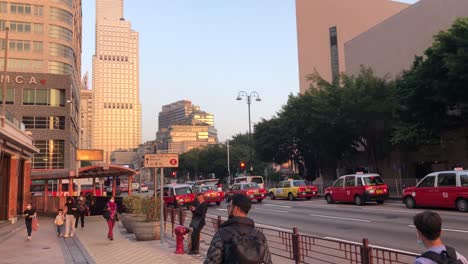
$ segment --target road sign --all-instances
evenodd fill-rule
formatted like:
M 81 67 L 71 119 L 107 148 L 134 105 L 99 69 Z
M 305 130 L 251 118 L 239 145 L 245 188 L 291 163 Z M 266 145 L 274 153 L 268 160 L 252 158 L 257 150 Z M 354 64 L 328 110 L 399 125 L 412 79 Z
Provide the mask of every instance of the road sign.
M 174 168 L 178 167 L 178 154 L 146 154 L 144 158 L 145 162 L 144 163 L 144 167 L 149 168 Z

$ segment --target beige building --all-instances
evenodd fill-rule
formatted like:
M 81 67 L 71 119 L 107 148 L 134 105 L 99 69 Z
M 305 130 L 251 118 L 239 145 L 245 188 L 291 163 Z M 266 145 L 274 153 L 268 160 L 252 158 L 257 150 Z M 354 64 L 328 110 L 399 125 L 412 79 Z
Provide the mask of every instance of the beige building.
M 88 76 L 87 72 L 83 78 L 80 93 L 80 117 L 81 121 L 80 142 L 80 149 L 93 149 L 92 144 L 92 131 L 93 113 L 92 109 L 93 99 L 93 92 L 89 89 Z
M 421 0 L 416 3 L 365 32 L 345 44 L 346 64 L 346 72 L 350 74 L 355 74 L 359 72 L 361 65 L 373 68 L 378 76 L 397 77 L 404 70 L 410 69 L 415 57 L 423 55 L 424 51 L 432 45 L 434 35 L 443 30 L 449 29 L 457 17 L 464 17 L 468 16 L 468 1 L 464 0 Z
M 79 116 L 80 98 L 79 94 L 80 86 L 82 16 L 81 0 L 32 0 L 10 1 L 1 0 L 0 5 L 0 69 L 2 74 L 1 83 L 7 82 L 7 111 L 24 124 L 25 129 L 32 133 L 34 146 L 41 151 L 32 157 L 32 180 L 38 171 L 55 176 L 59 174 L 68 175 L 76 169 L 75 156 L 79 138 Z M 4 59 L 4 50 L 8 44 L 7 76 L 3 76 Z M 6 44 L 5 30 L 9 27 L 9 38 Z
M 200 110 L 199 106 L 193 105 L 191 101 L 187 100 L 182 100 L 163 106 L 159 116 L 159 129 L 157 133 L 157 148 L 158 152 L 183 153 L 195 148 L 217 143 L 217 132 L 214 126 L 214 115 Z
M 296 7 L 298 46 L 300 89 L 302 94 L 308 89 L 310 84 L 307 80 L 306 76 L 316 71 L 326 80 L 331 81 L 341 73 L 345 71 L 345 57 L 344 44 L 356 36 L 391 16 L 408 7 L 409 5 L 389 0 L 296 0 Z
M 109 162 L 111 152 L 118 149 L 131 149 L 137 147 L 141 142 L 141 106 L 139 96 L 139 33 L 131 29 L 131 23 L 123 18 L 123 0 L 96 0 L 96 50 L 93 59 L 93 105 L 92 142 L 93 148 L 104 150 L 105 161 Z

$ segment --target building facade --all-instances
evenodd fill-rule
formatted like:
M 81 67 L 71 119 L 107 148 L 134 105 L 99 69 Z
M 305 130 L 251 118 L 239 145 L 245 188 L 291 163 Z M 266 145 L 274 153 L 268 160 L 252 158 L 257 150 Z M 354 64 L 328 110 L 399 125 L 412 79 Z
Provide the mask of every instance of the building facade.
M 93 103 L 92 144 L 94 149 L 104 149 L 104 161 L 109 163 L 111 152 L 118 149 L 133 149 L 141 143 L 141 106 L 139 96 L 139 53 L 138 49 L 139 33 L 131 29 L 131 23 L 123 18 L 123 0 L 96 0 L 96 49 L 93 58 Z
M 157 133 L 157 148 L 158 152 L 178 153 L 181 154 L 195 148 L 217 143 L 217 132 L 214 126 L 214 115 L 201 110 L 199 106 L 194 106 L 190 100 L 182 100 L 163 106 L 159 116 L 159 129 Z
M 421 0 L 416 3 L 365 32 L 345 44 L 346 62 L 346 72 L 350 74 L 355 74 L 359 72 L 361 65 L 372 68 L 378 76 L 394 78 L 400 75 L 402 71 L 410 69 L 414 61 L 415 56 L 419 56 L 423 55 L 424 51 L 432 45 L 434 35 L 443 30 L 449 29 L 457 17 L 468 17 L 468 1 L 458 0 Z
M 68 174 L 76 168 L 75 156 L 79 138 L 79 106 L 80 102 L 79 91 L 81 60 L 81 21 L 82 17 L 81 0 L 24 0 L 22 1 L 0 1 L 0 40 L 1 44 L 0 61 L 0 70 L 3 72 L 4 50 L 8 44 L 7 74 L 1 78 L 1 83 L 7 82 L 7 110 L 24 123 L 26 130 L 31 131 L 35 146 L 41 151 L 32 158 L 32 179 L 36 172 L 46 170 L 52 174 L 60 172 Z M 6 28 L 9 28 L 9 38 L 7 43 L 5 37 Z
M 80 93 L 80 117 L 81 123 L 80 121 L 81 126 L 80 135 L 80 148 L 85 149 L 93 149 L 92 140 L 92 131 L 93 111 L 92 107 L 93 101 L 93 92 L 89 89 L 87 75 L 85 75 L 84 79 L 83 77 Z
M 341 72 L 345 72 L 345 57 L 344 44 L 359 34 L 365 31 L 389 17 L 408 7 L 409 5 L 388 0 L 348 0 L 344 1 L 340 0 L 296 0 L 296 11 L 298 42 L 298 52 L 300 87 L 300 92 L 304 93 L 310 86 L 307 76 L 316 72 L 327 81 L 331 81 L 337 78 Z

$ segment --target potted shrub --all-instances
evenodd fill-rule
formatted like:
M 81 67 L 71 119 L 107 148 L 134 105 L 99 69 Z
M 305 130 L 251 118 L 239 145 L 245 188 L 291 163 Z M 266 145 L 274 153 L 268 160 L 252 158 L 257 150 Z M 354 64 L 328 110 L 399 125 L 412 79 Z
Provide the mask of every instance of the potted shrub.
M 128 196 L 123 199 L 123 203 L 125 208 L 126 213 L 121 215 L 123 216 L 121 221 L 123 225 L 129 233 L 133 233 L 132 223 L 136 221 L 144 219 L 145 217 L 142 213 L 142 198 L 139 196 Z
M 154 197 L 146 197 L 142 199 L 142 211 L 145 216 L 144 220 L 132 223 L 133 231 L 137 240 L 140 241 L 159 240 L 161 236 L 160 231 L 160 208 L 161 204 L 159 199 L 154 200 Z

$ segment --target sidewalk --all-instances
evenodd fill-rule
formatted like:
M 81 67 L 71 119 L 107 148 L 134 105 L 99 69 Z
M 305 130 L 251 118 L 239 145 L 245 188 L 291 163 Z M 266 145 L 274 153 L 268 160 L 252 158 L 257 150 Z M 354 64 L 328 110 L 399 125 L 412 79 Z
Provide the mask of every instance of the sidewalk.
M 85 218 L 85 226 L 84 230 L 79 229 L 76 233 L 79 239 L 97 264 L 114 263 L 112 264 L 123 263 L 121 264 L 136 263 L 142 264 L 149 263 L 168 264 L 203 263 L 202 257 L 194 257 L 186 255 L 174 255 L 175 248 L 171 248 L 166 244 L 161 244 L 160 241 L 136 241 L 134 235 L 127 233 L 120 222 L 114 227 L 114 241 L 110 241 L 107 237 L 107 224 L 102 216 L 93 216 Z
M 79 240 L 73 238 L 66 241 L 56 236 L 56 230 L 52 218 L 44 217 L 39 217 L 40 226 L 37 232 L 33 232 L 31 241 L 26 241 L 27 235 L 24 220 L 20 219 L 19 223 L 5 228 L 9 234 L 0 238 L 0 263 L 5 264 L 47 263 L 62 264 L 68 263 L 87 264 L 93 264 L 94 262 L 89 256 L 82 246 Z

